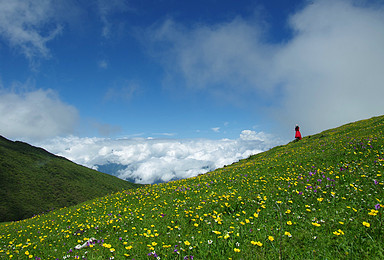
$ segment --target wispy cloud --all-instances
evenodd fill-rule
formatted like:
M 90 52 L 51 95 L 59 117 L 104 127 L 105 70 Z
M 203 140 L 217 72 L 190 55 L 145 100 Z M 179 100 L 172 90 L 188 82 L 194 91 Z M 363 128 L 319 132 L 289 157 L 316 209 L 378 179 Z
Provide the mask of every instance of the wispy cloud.
M 91 124 L 91 126 L 97 130 L 98 134 L 102 136 L 107 137 L 120 132 L 122 131 L 121 127 L 116 125 L 113 125 L 105 123 L 101 123 L 97 121 L 93 121 Z
M 384 10 L 382 5 L 369 4 L 365 2 L 342 0 L 321 0 L 310 3 L 291 15 L 287 23 L 292 32 L 292 38 L 280 43 L 268 43 L 268 29 L 255 18 L 251 20 L 236 16 L 230 21 L 211 25 L 205 24 L 198 24 L 188 27 L 172 19 L 167 19 L 163 23 L 155 25 L 148 30 L 148 40 L 152 45 L 152 53 L 162 57 L 161 62 L 167 72 L 167 84 L 172 84 L 197 91 L 204 91 L 215 97 L 256 110 L 264 111 L 284 124 L 300 123 L 308 134 L 340 125 L 344 123 L 383 113 L 384 104 L 381 100 L 384 90 L 381 86 L 384 81 L 382 70 L 384 64 Z
M 50 51 L 47 46 L 47 43 L 59 35 L 62 31 L 62 27 L 55 19 L 55 7 L 52 1 L 44 0 L 15 0 L 11 1 L 0 1 L 0 36 L 12 47 L 18 50 L 22 53 L 32 62 L 37 58 L 46 58 L 50 57 Z
M 88 18 L 83 14 L 90 11 L 86 9 L 93 5 L 85 4 L 85 2 L 70 0 L 63 1 L 45 0 L 11 0 L 13 1 L 0 0 L 0 37 L 4 39 L 10 47 L 14 48 L 19 51 L 34 65 L 41 58 L 50 58 L 52 54 L 48 46 L 49 42 L 61 35 L 67 26 L 79 25 L 80 21 L 84 22 Z M 94 7 L 91 11 L 97 13 L 102 23 L 101 34 L 102 38 L 110 38 L 112 32 L 112 28 L 119 27 L 115 25 L 123 22 L 114 20 L 115 14 L 132 10 L 126 0 L 97 0 Z M 108 64 L 104 59 L 97 64 L 102 68 L 107 68 Z
M 148 32 L 150 39 L 155 47 L 158 44 L 164 48 L 168 42 L 170 47 L 164 51 L 165 55 L 162 60 L 167 70 L 180 76 L 184 79 L 184 83 L 190 88 L 204 89 L 208 89 L 212 91 L 234 92 L 241 93 L 245 90 L 248 91 L 253 88 L 264 90 L 270 86 L 268 78 L 270 67 L 270 56 L 273 52 L 270 46 L 263 43 L 262 39 L 263 31 L 258 25 L 253 22 L 247 21 L 239 17 L 235 17 L 232 21 L 211 25 L 203 25 L 190 28 L 183 26 L 172 19 L 168 19 L 159 26 L 151 28 Z
M 239 139 L 233 140 L 226 139 L 222 140 L 190 139 L 192 140 L 172 139 L 151 139 L 146 138 L 118 139 L 92 138 L 81 138 L 72 136 L 65 138 L 57 138 L 37 144 L 54 153 L 65 157 L 77 163 L 97 169 L 97 165 L 103 165 L 112 163 L 125 166 L 119 171 L 118 178 L 133 180 L 138 183 L 151 183 L 168 181 L 173 179 L 188 178 L 232 163 L 239 160 L 268 149 L 283 142 L 273 136 L 262 133 L 257 133 L 253 131 L 243 131 Z
M 119 100 L 128 101 L 132 99 L 135 95 L 139 95 L 141 91 L 141 87 L 140 87 L 139 83 L 133 81 L 127 80 L 116 80 L 112 85 L 112 86 L 108 88 L 104 97 L 105 102 L 106 101 L 115 101 Z
M 105 60 L 100 60 L 98 63 L 99 68 L 103 69 L 107 69 L 108 67 L 108 62 Z
M 176 135 L 176 133 L 152 133 L 152 135 L 157 136 L 162 136 L 171 137 Z
M 111 34 L 111 29 L 113 26 L 112 15 L 116 13 L 123 12 L 130 10 L 130 8 L 128 4 L 128 1 L 122 0 L 97 0 L 97 5 L 100 18 L 103 24 L 102 31 L 101 35 L 105 38 L 109 38 Z

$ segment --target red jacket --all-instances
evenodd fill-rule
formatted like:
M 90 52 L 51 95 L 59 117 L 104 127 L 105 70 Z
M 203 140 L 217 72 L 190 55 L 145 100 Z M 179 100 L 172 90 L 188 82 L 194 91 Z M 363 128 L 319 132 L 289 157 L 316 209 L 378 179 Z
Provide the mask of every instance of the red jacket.
M 296 138 L 300 140 L 302 139 L 301 132 L 300 134 L 299 127 L 295 127 L 297 128 L 294 130 L 296 130 L 295 137 Z

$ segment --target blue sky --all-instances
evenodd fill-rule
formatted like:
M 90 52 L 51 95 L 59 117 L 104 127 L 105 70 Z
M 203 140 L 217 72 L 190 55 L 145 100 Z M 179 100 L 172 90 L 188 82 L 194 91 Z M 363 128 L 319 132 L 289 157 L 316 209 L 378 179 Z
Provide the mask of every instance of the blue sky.
M 11 128 L 2 133 L 10 138 L 37 139 L 68 135 L 117 137 L 136 136 L 173 136 L 179 138 L 236 138 L 243 129 L 272 132 L 287 138 L 292 134 L 291 127 L 297 123 L 304 124 L 301 128 L 309 134 L 355 120 L 380 113 L 381 106 L 357 113 L 342 111 L 344 105 L 336 108 L 337 114 L 328 119 L 319 117 L 323 105 L 311 114 L 302 112 L 319 93 L 335 89 L 348 91 L 348 86 L 341 86 L 343 77 L 353 75 L 355 68 L 350 64 L 337 66 L 331 71 L 324 71 L 329 64 L 333 65 L 345 57 L 358 65 L 365 49 L 382 53 L 382 48 L 373 45 L 372 41 L 381 40 L 383 1 L 371 1 L 319 1 L 149 1 L 103 0 L 91 1 L 0 1 L 2 12 L 0 36 L 0 74 L 2 94 L 16 94 L 22 99 L 36 91 L 61 105 L 61 113 L 67 112 L 68 121 L 53 120 L 52 124 L 68 124 L 61 130 L 59 126 L 44 125 L 56 129 L 39 134 L 28 134 L 29 126 L 14 126 L 23 129 L 19 134 Z M 360 41 L 359 29 L 370 23 L 374 26 L 371 32 L 365 32 L 367 39 L 355 48 L 348 46 L 356 37 Z M 317 76 L 324 82 L 322 86 L 308 86 Z M 377 66 L 375 56 L 364 57 L 371 66 Z M 325 94 L 323 103 L 332 106 L 333 99 Z M 358 86 L 354 86 L 351 98 L 359 98 Z M 299 99 L 292 97 L 292 92 L 304 90 Z M 334 80 L 335 72 L 343 76 Z
M 237 91 L 237 85 L 233 83 L 227 88 L 223 82 L 214 79 L 211 83 L 207 82 L 195 89 L 192 85 L 196 83 L 186 78 L 177 68 L 180 64 L 171 65 L 178 53 L 172 53 L 172 42 L 178 39 L 155 39 L 154 35 L 167 23 L 171 23 L 180 30 L 180 38 L 189 38 L 188 34 L 205 27 L 212 28 L 214 34 L 215 27 L 225 26 L 237 19 L 244 19 L 244 23 L 264 27 L 266 40 L 277 42 L 284 41 L 290 33 L 285 23 L 291 12 L 303 5 L 302 1 L 293 2 L 281 1 L 114 1 L 0 1 L 3 11 L 9 10 L 2 20 L 0 59 L 1 72 L 0 76 L 3 93 L 15 93 L 20 96 L 39 90 L 53 92 L 57 99 L 65 105 L 73 107 L 77 112 L 70 128 L 73 132 L 59 131 L 52 131 L 52 135 L 33 136 L 24 131 L 19 136 L 5 132 L 12 138 L 45 138 L 57 135 L 73 134 L 83 136 L 158 136 L 162 133 L 180 138 L 235 138 L 245 129 L 269 130 L 276 124 L 265 115 L 256 104 L 264 100 L 253 93 L 245 93 L 246 103 L 238 97 L 233 101 L 230 96 Z M 209 90 L 208 83 L 227 90 L 217 94 Z
M 0 134 L 12 140 L 21 140 L 47 147 L 58 154 L 64 154 L 75 161 L 87 150 L 68 155 L 71 142 L 101 142 L 106 146 L 105 140 L 111 140 L 142 138 L 139 143 L 154 149 L 159 144 L 148 144 L 145 140 L 168 139 L 167 147 L 174 147 L 173 142 L 199 139 L 223 141 L 227 140 L 240 141 L 236 145 L 244 145 L 244 141 L 259 142 L 253 151 L 237 146 L 226 158 L 234 160 L 273 145 L 293 139 L 295 124 L 299 124 L 304 136 L 350 122 L 383 114 L 384 76 L 384 1 L 330 0 L 307 1 L 259 0 L 220 1 L 214 0 L 200 1 L 78 0 L 0 0 Z M 60 150 L 55 149 L 60 141 L 67 145 Z M 82 160 L 90 167 L 98 163 Z M 187 151 L 196 152 L 189 142 Z M 156 155 L 160 157 L 167 155 L 165 151 Z M 203 154 L 212 153 L 208 148 Z M 187 152 L 182 157 L 193 155 Z M 216 160 L 224 154 L 218 153 Z M 235 153 L 242 150 L 240 157 Z

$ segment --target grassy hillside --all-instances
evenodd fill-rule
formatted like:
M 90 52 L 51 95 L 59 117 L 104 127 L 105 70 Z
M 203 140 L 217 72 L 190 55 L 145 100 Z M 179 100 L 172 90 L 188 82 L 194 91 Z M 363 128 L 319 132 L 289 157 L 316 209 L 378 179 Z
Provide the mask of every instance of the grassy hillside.
M 0 136 L 0 222 L 4 221 L 19 220 L 44 212 L 54 209 L 75 205 L 81 202 L 122 190 L 138 186 L 109 175 L 98 172 L 76 164 L 64 158 L 56 156 L 44 150 L 22 142 L 13 142 Z
M 277 147 L 234 164 L 197 177 L 124 191 L 30 219 L 1 225 L 0 230 L 0 258 L 32 259 L 384 259 L 383 235 L 384 182 L 382 174 L 384 159 L 384 142 L 383 138 L 384 120 L 382 116 L 347 125 L 304 138 L 300 141 Z

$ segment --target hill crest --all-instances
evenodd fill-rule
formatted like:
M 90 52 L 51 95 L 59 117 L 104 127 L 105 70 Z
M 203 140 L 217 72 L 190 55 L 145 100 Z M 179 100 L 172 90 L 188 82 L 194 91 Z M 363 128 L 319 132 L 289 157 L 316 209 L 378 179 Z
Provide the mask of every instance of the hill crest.
M 0 193 L 0 222 L 24 219 L 40 213 L 63 207 L 72 206 L 84 201 L 88 200 L 124 189 L 128 189 L 138 187 L 139 185 L 127 182 L 116 177 L 90 169 L 74 163 L 63 157 L 57 156 L 41 148 L 19 141 L 11 141 L 0 135 L 0 184 L 1 188 Z

